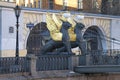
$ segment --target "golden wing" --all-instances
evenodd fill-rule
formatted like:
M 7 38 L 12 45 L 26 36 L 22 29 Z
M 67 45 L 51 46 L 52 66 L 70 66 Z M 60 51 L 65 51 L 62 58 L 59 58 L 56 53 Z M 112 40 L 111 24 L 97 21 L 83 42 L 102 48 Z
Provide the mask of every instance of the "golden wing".
M 74 33 L 74 29 L 76 24 L 74 20 L 71 18 L 65 18 L 62 14 L 61 19 L 61 20 L 66 21 L 67 21 L 73 26 L 71 27 L 70 28 L 68 31 L 70 37 L 70 41 L 76 41 L 76 34 Z
M 52 18 L 55 23 L 56 24 L 59 31 L 60 31 L 60 30 L 62 26 L 62 21 L 57 17 L 59 16 L 56 16 L 53 12 Z
M 63 15 L 63 13 L 60 13 L 61 15 L 60 19 L 64 21 L 68 21 L 67 20 Z
M 66 21 L 68 20 L 63 16 L 61 16 L 61 20 Z
M 50 32 L 50 34 L 51 38 L 55 41 L 61 41 L 62 39 L 62 34 L 58 28 L 57 27 L 50 14 L 48 13 L 46 13 L 46 19 L 47 27 Z
M 46 21 L 48 30 L 51 32 L 57 31 L 58 29 L 50 14 L 48 13 L 46 13 Z
M 59 14 L 61 15 L 60 18 L 60 20 L 67 21 L 67 19 L 62 15 L 65 13 L 60 12 Z
M 68 20 L 67 21 L 73 26 L 71 27 L 70 28 L 68 31 L 70 38 L 71 41 L 76 41 L 76 33 L 75 35 L 74 31 L 76 24 L 74 20 L 70 17 L 66 19 Z
M 67 20 L 72 26 L 73 27 L 75 27 L 76 23 L 70 16 Z

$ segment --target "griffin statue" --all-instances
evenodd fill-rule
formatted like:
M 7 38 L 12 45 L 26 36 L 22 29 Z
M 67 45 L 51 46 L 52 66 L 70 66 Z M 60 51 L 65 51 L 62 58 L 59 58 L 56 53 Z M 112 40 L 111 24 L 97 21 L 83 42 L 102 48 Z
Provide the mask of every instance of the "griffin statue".
M 79 23 L 75 21 L 70 17 L 68 18 L 63 17 L 65 16 L 56 16 L 56 14 L 52 14 L 52 16 L 50 13 L 46 13 L 46 22 L 47 28 L 49 32 L 51 38 L 50 38 L 42 48 L 40 53 L 43 54 L 47 54 L 49 52 L 56 52 L 54 53 L 67 52 L 69 54 L 73 54 L 71 50 L 71 48 L 73 48 L 79 46 L 80 49 L 82 54 L 85 54 L 86 52 L 86 43 L 83 39 L 82 32 L 81 32 L 82 30 L 85 26 L 81 23 Z

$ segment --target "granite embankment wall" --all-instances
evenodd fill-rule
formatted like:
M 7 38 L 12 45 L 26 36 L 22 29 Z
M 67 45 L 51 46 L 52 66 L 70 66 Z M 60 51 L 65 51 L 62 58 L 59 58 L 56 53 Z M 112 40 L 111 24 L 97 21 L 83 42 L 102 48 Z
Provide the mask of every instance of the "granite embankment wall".
M 21 73 L 17 74 L 19 73 L 15 74 L 9 74 L 0 76 L 0 80 L 120 80 L 120 73 L 111 73 L 97 74 L 81 74 L 75 73 L 71 71 L 65 70 L 67 71 L 63 71 L 59 70 L 61 71 L 43 71 L 37 72 L 37 74 L 33 76 L 30 76 L 32 75 L 27 73 L 22 74 L 24 73 Z
M 32 80 L 120 80 L 120 73 L 113 73 L 99 74 L 78 74 L 70 73 L 69 75 L 62 77 L 64 76 L 59 77 L 61 76 L 57 77 L 47 77 L 49 78 L 45 77 L 47 78 L 37 78 Z

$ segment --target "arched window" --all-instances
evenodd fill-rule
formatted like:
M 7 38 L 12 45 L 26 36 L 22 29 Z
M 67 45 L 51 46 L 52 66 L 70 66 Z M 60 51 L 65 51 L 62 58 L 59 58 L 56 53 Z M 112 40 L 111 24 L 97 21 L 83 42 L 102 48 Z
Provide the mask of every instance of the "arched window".
M 53 9 L 54 7 L 54 1 L 53 0 L 49 0 L 49 9 Z

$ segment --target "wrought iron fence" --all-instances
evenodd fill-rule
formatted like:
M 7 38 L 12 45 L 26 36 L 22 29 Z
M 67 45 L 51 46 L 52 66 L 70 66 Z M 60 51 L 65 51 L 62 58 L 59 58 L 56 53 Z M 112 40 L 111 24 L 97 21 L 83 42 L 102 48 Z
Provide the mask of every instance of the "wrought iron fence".
M 79 55 L 79 65 L 83 65 L 81 66 L 86 65 L 86 55 Z
M 104 55 L 92 54 L 94 55 L 90 55 L 90 65 L 118 65 L 119 64 L 119 60 L 120 60 L 119 56 L 114 56 L 108 55 Z
M 106 51 L 100 50 L 88 51 L 88 53 L 84 55 L 79 55 L 79 65 L 119 65 L 120 63 L 120 51 L 118 50 L 114 50 L 116 49 L 112 50 L 104 50 Z
M 37 65 L 37 71 L 41 71 L 52 70 L 68 70 L 69 64 L 69 57 L 71 56 L 67 55 L 43 55 L 45 56 L 40 56 L 38 57 L 36 67 Z
M 15 63 L 16 59 L 15 57 L 4 57 L 0 58 L 0 74 L 6 74 L 11 73 L 24 72 L 28 72 L 29 68 L 29 63 L 26 57 L 20 57 L 18 60 L 18 64 Z
M 111 55 L 115 55 L 120 54 L 120 49 L 110 49 L 106 51 L 107 53 Z
M 120 54 L 120 49 L 109 49 L 105 50 L 90 50 L 92 51 L 87 50 L 86 56 L 88 54 L 105 54 L 113 56 L 114 54 L 114 56 L 118 54 Z

